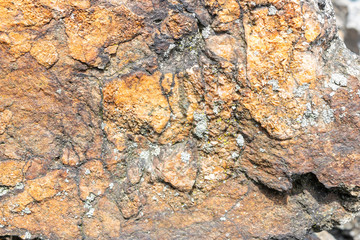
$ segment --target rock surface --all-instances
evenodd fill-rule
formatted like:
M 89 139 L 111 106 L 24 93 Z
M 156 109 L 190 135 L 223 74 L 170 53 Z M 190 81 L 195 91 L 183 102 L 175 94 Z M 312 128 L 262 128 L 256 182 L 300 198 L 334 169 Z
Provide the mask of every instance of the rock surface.
M 16 0 L 0 2 L 0 236 L 18 236 L 25 239 L 203 239 L 302 239 L 310 232 L 327 229 L 350 220 L 360 209 L 360 59 L 350 52 L 338 37 L 332 5 L 328 0 L 259 0 L 255 1 L 217 0 L 155 0 L 47 1 Z
M 359 24 L 360 18 L 360 1 L 354 0 L 356 1 L 344 0 L 333 0 L 334 8 L 336 14 L 337 22 L 339 29 L 339 35 L 341 39 L 343 39 L 346 45 L 349 49 L 355 53 L 359 54 L 360 42 L 360 28 Z

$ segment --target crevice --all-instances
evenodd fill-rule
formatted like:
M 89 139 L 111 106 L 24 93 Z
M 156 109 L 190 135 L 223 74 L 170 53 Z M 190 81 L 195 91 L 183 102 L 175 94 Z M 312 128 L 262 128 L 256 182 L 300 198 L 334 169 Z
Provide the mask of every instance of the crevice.
M 2 235 L 4 236 L 0 236 L 0 240 L 40 240 L 42 239 L 37 237 L 35 238 L 24 238 L 26 239 L 19 237 L 21 236 L 13 235 Z

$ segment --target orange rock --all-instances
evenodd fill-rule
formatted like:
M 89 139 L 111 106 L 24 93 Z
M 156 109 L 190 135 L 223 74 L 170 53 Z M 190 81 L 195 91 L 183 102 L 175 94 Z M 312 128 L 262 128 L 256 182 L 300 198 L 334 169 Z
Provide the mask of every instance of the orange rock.
M 136 216 L 139 212 L 142 205 L 142 203 L 138 193 L 136 192 L 133 193 L 128 195 L 124 197 L 120 203 L 120 210 L 122 214 L 122 216 L 126 219 Z
M 298 127 L 296 121 L 300 117 L 304 114 L 306 102 L 304 94 L 302 98 L 294 99 L 293 93 L 304 83 L 311 84 L 316 81 L 316 64 L 311 64 L 301 59 L 300 55 L 305 57 L 311 53 L 294 51 L 293 44 L 300 45 L 305 42 L 301 37 L 301 27 L 305 23 L 299 24 L 302 22 L 300 4 L 298 3 L 290 3 L 284 6 L 284 11 L 274 16 L 268 14 L 269 9 L 265 8 L 253 11 L 251 15 L 246 15 L 244 24 L 248 45 L 247 56 L 248 70 L 247 74 L 250 81 L 251 92 L 246 93 L 248 97 L 244 98 L 245 107 L 249 109 L 255 119 L 273 136 L 282 139 L 290 138 L 299 133 L 297 131 Z M 294 15 L 290 24 L 285 21 L 289 14 Z M 289 65 L 292 58 L 296 60 Z M 307 74 L 296 74 L 300 71 Z M 255 27 L 251 22 L 256 22 Z M 305 81 L 300 78 L 306 78 Z
M 109 9 L 96 7 L 92 9 L 80 10 L 76 10 L 72 12 L 71 16 L 65 19 L 66 32 L 68 36 L 68 41 L 70 53 L 73 58 L 92 65 L 103 68 L 106 63 L 100 54 L 101 48 L 121 42 L 127 41 L 135 37 L 138 33 L 142 24 L 141 18 L 138 17 L 125 7 L 121 6 L 112 11 Z
M 224 0 L 220 1 L 212 0 L 205 0 L 205 4 L 210 7 L 212 14 L 216 15 L 216 19 L 220 22 L 225 23 L 233 21 L 239 18 L 240 16 L 240 7 L 236 0 Z
M 193 33 L 197 31 L 197 26 L 196 21 L 194 18 L 187 16 L 184 14 L 182 14 L 171 11 L 168 17 L 164 21 L 164 25 L 162 26 L 163 30 L 163 32 L 168 32 L 170 36 L 174 38 L 175 39 L 180 39 L 180 38 Z
M 91 193 L 97 196 L 104 194 L 105 190 L 109 188 L 110 182 L 110 177 L 103 167 L 103 165 L 101 161 L 97 160 L 93 160 L 88 162 L 81 166 L 80 177 L 79 175 L 80 181 L 79 185 L 80 193 L 80 199 L 85 200 Z
M 39 63 L 40 64 L 48 68 L 50 67 L 58 61 L 58 54 L 56 48 L 52 42 L 48 41 L 37 41 L 32 47 L 30 51 L 30 53 Z
M 153 75 L 149 76 L 143 73 L 139 73 L 128 76 L 121 80 L 112 82 L 103 89 L 104 94 L 105 108 L 113 115 L 122 115 L 123 117 L 118 119 L 119 124 L 122 126 L 128 126 L 135 132 L 139 132 L 143 128 L 150 127 L 157 133 L 161 133 L 165 127 L 170 118 L 170 108 L 165 96 L 163 95 L 160 84 L 161 73 L 157 72 Z
M 12 117 L 12 112 L 6 109 L 7 110 L 5 110 L 1 112 L 0 113 L 0 134 L 3 134 L 5 131 L 7 126 L 10 122 Z
M 236 43 L 236 39 L 229 35 L 223 34 L 224 35 L 219 35 L 213 36 L 209 38 L 206 40 L 207 48 L 210 51 L 216 56 L 224 59 L 228 61 L 235 61 L 236 58 L 238 54 L 235 49 L 237 45 Z
M 196 163 L 197 159 L 197 155 L 196 151 L 193 147 L 194 143 L 190 142 L 184 144 L 179 144 L 172 150 L 163 157 L 163 163 L 158 167 L 163 181 L 170 183 L 173 187 L 181 191 L 185 191 L 189 192 L 193 187 L 195 183 L 197 172 Z
M 22 182 L 24 177 L 23 169 L 26 163 L 23 161 L 7 160 L 9 161 L 0 161 L 0 172 L 1 170 L 0 179 L 0 185 L 5 186 L 14 186 L 17 184 Z
M 5 31 L 12 30 L 12 28 L 25 27 L 40 27 L 47 23 L 51 20 L 52 16 L 51 12 L 43 6 L 39 5 L 32 1 L 28 0 L 20 0 L 13 2 L 5 1 L 1 2 L 0 9 L 0 31 Z
M 118 237 L 121 230 L 120 225 L 123 220 L 116 204 L 107 197 L 101 197 L 95 207 L 96 208 L 92 215 L 95 217 L 84 217 L 84 230 L 85 234 L 91 238 L 95 239 L 104 238 L 102 239 L 114 238 Z
M 359 211 L 360 109 L 359 59 L 348 53 L 336 35 L 333 15 L 329 2 L 277 0 L 180 0 L 159 1 L 145 0 L 106 0 L 100 1 L 70 0 L 0 1 L 0 239 L 9 235 L 23 238 L 76 239 L 266 239 L 274 238 L 301 239 L 313 229 L 331 228 L 333 224 L 348 219 Z

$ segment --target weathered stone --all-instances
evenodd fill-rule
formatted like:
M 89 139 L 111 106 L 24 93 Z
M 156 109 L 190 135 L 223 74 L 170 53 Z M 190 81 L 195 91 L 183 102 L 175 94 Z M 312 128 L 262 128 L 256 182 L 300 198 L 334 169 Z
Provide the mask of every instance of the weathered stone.
M 162 91 L 160 81 L 163 77 L 160 72 L 156 72 L 153 76 L 148 76 L 143 73 L 139 73 L 125 77 L 126 78 L 109 83 L 104 90 L 104 98 L 105 108 L 110 116 L 115 115 L 122 116 L 118 118 L 120 126 L 124 128 L 130 128 L 137 133 L 146 128 L 152 128 L 157 133 L 161 133 L 169 120 L 171 111 L 168 103 L 166 97 L 162 95 Z
M 196 179 L 197 171 L 196 163 L 197 161 L 197 154 L 194 142 L 191 141 L 185 144 L 178 144 L 174 149 L 170 149 L 170 153 L 165 153 L 161 158 L 163 162 L 158 166 L 160 173 L 160 177 L 166 182 L 170 183 L 173 187 L 182 191 L 189 191 L 192 189 Z
M 0 164 L 1 173 L 0 176 L 0 185 L 5 186 L 14 186 L 18 183 L 22 182 L 23 178 L 23 169 L 25 165 L 25 161 L 19 161 L 9 160 L 7 161 L 1 161 Z
M 65 19 L 66 32 L 69 37 L 68 40 L 68 44 L 71 56 L 80 61 L 99 67 L 103 68 L 107 62 L 109 57 L 102 54 L 101 50 L 104 47 L 129 40 L 136 36 L 142 24 L 141 19 L 124 6 L 120 6 L 116 8 L 110 9 L 97 7 L 84 10 L 74 10 L 69 17 Z
M 351 219 L 360 209 L 359 133 L 360 123 L 360 59 L 348 51 L 337 35 L 333 10 L 330 1 L 270 0 L 243 1 L 229 0 L 179 0 L 163 1 L 158 0 L 46 1 L 15 0 L 0 2 L 0 237 L 13 235 L 24 238 L 77 239 L 303 239 L 312 231 L 327 229 Z
M 58 61 L 58 54 L 54 45 L 54 44 L 48 41 L 37 41 L 32 47 L 30 51 L 30 53 L 39 63 L 40 64 L 48 68 Z
M 110 182 L 110 177 L 106 171 L 104 169 L 102 164 L 100 160 L 96 160 L 88 162 L 87 163 L 81 166 L 80 174 L 79 178 L 80 178 L 79 186 L 80 192 L 80 199 L 85 200 L 91 193 L 95 195 L 102 195 L 109 186 Z

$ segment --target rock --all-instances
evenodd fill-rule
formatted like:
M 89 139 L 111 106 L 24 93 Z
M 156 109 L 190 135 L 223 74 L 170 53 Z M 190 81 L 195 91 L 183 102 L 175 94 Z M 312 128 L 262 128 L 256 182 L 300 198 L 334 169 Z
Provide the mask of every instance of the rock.
M 69 17 L 65 19 L 66 34 L 69 36 L 68 40 L 68 44 L 71 56 L 80 61 L 93 65 L 97 67 L 104 68 L 110 58 L 101 52 L 102 48 L 111 45 L 130 40 L 137 35 L 142 24 L 141 19 L 124 6 L 120 6 L 112 10 L 105 8 L 101 8 L 97 7 L 93 8 L 88 8 L 84 10 L 74 10 Z
M 319 240 L 336 240 L 331 234 L 325 231 L 323 231 L 321 232 L 316 234 L 316 236 L 317 236 Z
M 334 8 L 336 14 L 337 22 L 339 30 L 339 35 L 344 41 L 346 45 L 349 49 L 355 53 L 359 54 L 360 38 L 360 28 L 358 24 L 359 20 L 360 8 L 360 2 L 356 1 L 340 0 L 333 0 Z
M 58 61 L 58 54 L 54 45 L 54 44 L 48 41 L 37 41 L 32 47 L 30 51 L 30 53 L 39 63 L 40 64 L 48 68 L 50 67 Z
M 179 144 L 173 147 L 175 148 L 170 150 L 163 154 L 165 155 L 160 157 L 163 161 L 158 168 L 160 172 L 160 176 L 163 181 L 170 183 L 173 187 L 182 191 L 191 191 L 195 183 L 197 172 L 196 161 L 197 163 L 197 151 L 196 153 L 195 143 L 191 141 L 185 144 Z
M 140 133 L 141 129 L 152 128 L 157 133 L 161 133 L 165 127 L 170 118 L 171 110 L 166 98 L 167 97 L 162 95 L 162 88 L 160 84 L 161 78 L 163 77 L 160 72 L 156 72 L 153 76 L 148 76 L 143 73 L 137 73 L 116 82 L 112 82 L 104 88 L 104 95 L 105 109 L 109 111 L 107 114 L 111 116 L 115 114 L 123 117 L 117 118 L 122 122 L 118 124 L 122 127 L 127 127 L 126 124 L 135 131 Z M 154 96 L 159 96 L 156 98 L 152 97 Z
M 227 0 L 170 0 L 37 1 L 16 0 L 0 3 L 0 238 L 11 236 L 24 238 L 70 239 L 316 239 L 315 231 L 327 230 L 351 220 L 360 210 L 360 147 L 360 59 L 349 51 L 338 37 L 332 5 L 329 1 L 271 0 L 245 1 Z

